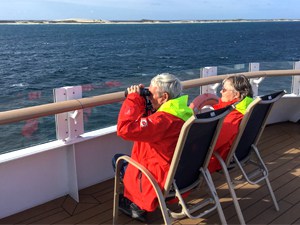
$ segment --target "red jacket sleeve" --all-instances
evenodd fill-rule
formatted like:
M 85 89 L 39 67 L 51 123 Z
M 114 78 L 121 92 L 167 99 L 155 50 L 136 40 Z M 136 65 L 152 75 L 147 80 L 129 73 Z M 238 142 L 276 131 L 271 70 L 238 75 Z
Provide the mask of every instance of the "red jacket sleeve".
M 118 119 L 117 128 L 117 134 L 121 137 L 126 140 L 136 141 L 151 142 L 161 141 L 161 137 L 168 137 L 168 131 L 170 133 L 169 126 L 174 126 L 173 122 L 174 120 L 174 116 L 170 114 L 163 112 L 157 112 L 147 117 L 143 117 L 144 112 L 145 108 L 145 100 L 139 95 L 134 93 L 127 96 L 127 98 L 124 102 L 121 108 Z

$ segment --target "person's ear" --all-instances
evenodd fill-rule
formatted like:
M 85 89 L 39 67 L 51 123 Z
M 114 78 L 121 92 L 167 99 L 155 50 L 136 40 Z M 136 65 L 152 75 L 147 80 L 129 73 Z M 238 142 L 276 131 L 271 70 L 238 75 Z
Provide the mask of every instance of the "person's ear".
M 234 97 L 240 99 L 241 98 L 241 94 L 240 93 L 236 91 L 234 95 L 236 96 Z
M 169 94 L 166 92 L 165 91 L 162 95 L 164 103 L 165 101 L 166 103 L 169 99 Z

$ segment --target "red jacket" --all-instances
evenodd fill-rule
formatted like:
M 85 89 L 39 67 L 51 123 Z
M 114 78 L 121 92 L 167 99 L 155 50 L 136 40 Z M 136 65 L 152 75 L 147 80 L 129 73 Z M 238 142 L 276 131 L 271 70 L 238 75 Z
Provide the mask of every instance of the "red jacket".
M 232 144 L 238 133 L 239 126 L 241 121 L 248 106 L 253 100 L 252 98 L 248 97 L 247 97 L 235 106 L 237 107 L 225 117 L 223 123 L 218 139 L 215 146 L 214 151 L 218 152 L 223 159 L 225 160 L 228 154 Z M 221 166 L 218 161 L 214 156 L 212 156 L 209 164 L 208 168 L 211 173 L 221 169 Z M 219 109 L 225 107 L 234 103 L 238 100 L 234 100 L 230 102 L 223 102 L 219 98 L 219 103 L 214 105 L 213 108 L 215 109 Z
M 117 134 L 127 140 L 134 141 L 131 157 L 148 169 L 157 181 L 160 187 L 163 188 L 165 182 L 181 128 L 184 123 L 189 117 L 193 115 L 193 111 L 187 107 L 187 96 L 182 96 L 176 99 L 170 100 L 162 105 L 158 111 L 148 117 L 143 117 L 145 106 L 145 100 L 139 94 L 134 93 L 128 95 L 122 106 L 119 115 L 117 127 Z M 155 192 L 147 178 L 137 169 L 133 166 L 129 164 L 126 170 L 124 178 L 124 196 L 126 197 L 143 209 L 147 211 L 154 211 L 158 205 L 158 201 Z

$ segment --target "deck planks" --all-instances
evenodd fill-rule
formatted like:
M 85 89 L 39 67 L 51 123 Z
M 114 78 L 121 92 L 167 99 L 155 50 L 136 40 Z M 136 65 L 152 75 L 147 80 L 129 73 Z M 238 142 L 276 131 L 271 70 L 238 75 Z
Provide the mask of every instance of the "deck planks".
M 245 183 L 237 185 L 236 192 L 247 224 L 300 224 L 300 124 L 287 122 L 268 126 L 265 130 L 259 143 L 258 147 L 270 173 L 269 178 L 279 204 L 280 211 L 276 212 L 268 191 L 264 184 L 253 186 Z M 0 224 L 112 224 L 113 182 L 112 179 L 84 189 L 80 191 L 80 202 L 78 203 L 68 196 L 64 196 L 39 206 L 24 211 L 0 220 Z M 222 175 L 215 173 L 213 177 L 228 224 L 238 224 L 236 213 L 229 194 L 225 180 Z M 189 224 L 219 224 L 220 222 L 217 213 L 213 213 L 205 218 L 194 220 L 186 218 L 172 223 L 178 225 Z M 148 224 L 163 224 L 163 220 L 159 209 L 148 215 Z M 141 223 L 126 216 L 121 213 L 119 215 L 119 224 L 141 224 Z

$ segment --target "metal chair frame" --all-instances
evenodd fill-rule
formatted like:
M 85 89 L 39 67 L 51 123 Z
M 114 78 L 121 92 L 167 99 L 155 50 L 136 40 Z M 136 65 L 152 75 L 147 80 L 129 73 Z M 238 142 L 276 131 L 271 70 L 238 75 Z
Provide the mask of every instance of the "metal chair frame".
M 266 122 L 274 103 L 284 95 L 286 91 L 281 91 L 275 93 L 259 97 L 256 98 L 248 107 L 239 127 L 239 132 L 233 144 L 232 145 L 228 155 L 225 160 L 216 152 L 213 153 L 220 163 L 235 207 L 239 220 L 241 224 L 246 224 L 234 189 L 234 184 L 243 181 L 245 181 L 253 185 L 257 184 L 264 180 L 266 183 L 275 208 L 279 212 L 279 207 L 277 202 L 268 177 L 269 173 L 267 168 L 258 150 L 257 145 L 259 141 L 266 124 Z M 231 169 L 238 167 L 242 175 L 242 179 L 235 180 L 231 178 L 230 173 Z M 248 137 L 248 132 L 252 131 L 248 129 L 253 129 L 257 131 L 252 137 L 249 137 L 250 141 L 245 144 L 244 142 Z M 256 168 L 246 171 L 245 167 L 250 164 Z M 258 113 L 262 117 L 258 120 L 257 118 Z M 258 112 L 263 111 L 262 114 Z

